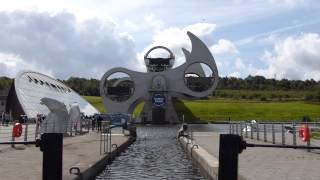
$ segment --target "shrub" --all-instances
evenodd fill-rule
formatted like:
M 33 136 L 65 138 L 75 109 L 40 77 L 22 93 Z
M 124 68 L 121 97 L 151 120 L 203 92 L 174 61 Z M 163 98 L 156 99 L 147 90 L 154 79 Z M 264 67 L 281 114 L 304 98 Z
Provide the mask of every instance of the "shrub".
M 313 94 L 307 94 L 304 98 L 305 101 L 312 101 L 314 98 Z
M 260 98 L 260 101 L 267 101 L 267 98 L 264 96 Z

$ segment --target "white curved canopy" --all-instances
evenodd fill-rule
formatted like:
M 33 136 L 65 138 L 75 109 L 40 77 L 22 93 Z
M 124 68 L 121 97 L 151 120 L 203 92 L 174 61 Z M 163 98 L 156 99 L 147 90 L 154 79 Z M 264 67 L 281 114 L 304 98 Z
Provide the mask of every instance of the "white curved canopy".
M 31 71 L 21 71 L 16 77 L 14 82 L 16 94 L 21 106 L 25 113 L 29 118 L 35 118 L 38 114 L 42 114 L 47 115 L 49 112 L 48 108 L 40 103 L 42 98 L 46 98 L 45 97 L 54 99 L 64 103 L 69 111 L 72 104 L 78 104 L 81 112 L 89 116 L 99 112 L 89 103 L 74 91 L 59 81 L 46 75 Z

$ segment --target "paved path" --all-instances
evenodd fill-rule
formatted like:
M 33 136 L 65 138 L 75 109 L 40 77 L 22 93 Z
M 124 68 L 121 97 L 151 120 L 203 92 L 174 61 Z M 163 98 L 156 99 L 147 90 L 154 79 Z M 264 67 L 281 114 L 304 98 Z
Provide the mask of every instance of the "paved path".
M 286 149 L 272 148 L 248 148 L 241 153 L 239 157 L 239 173 L 243 176 L 249 180 L 268 180 L 272 179 L 291 180 L 320 180 L 320 151 L 314 150 L 310 153 L 305 150 Z M 219 152 L 219 134 L 212 132 L 195 132 L 194 137 L 195 143 L 206 149 L 208 152 L 218 158 Z M 249 142 L 256 143 L 262 143 L 264 142 L 249 139 L 245 139 Z
M 0 179 L 9 180 L 23 179 L 26 180 L 36 180 L 42 178 L 42 153 L 39 148 L 38 148 L 33 145 L 23 146 L 25 145 L 17 145 L 15 149 L 11 148 L 5 144 L 1 146 L 7 146 L 0 149 Z M 69 168 L 76 165 L 79 166 L 91 166 L 103 157 L 100 153 L 100 135 L 94 132 L 90 132 L 89 134 L 74 137 L 70 137 L 64 138 L 63 161 L 63 175 L 64 179 L 70 179 L 75 176 L 69 176 Z M 129 137 L 118 134 L 114 134 L 112 137 L 112 144 L 117 144 L 119 146 L 127 141 Z

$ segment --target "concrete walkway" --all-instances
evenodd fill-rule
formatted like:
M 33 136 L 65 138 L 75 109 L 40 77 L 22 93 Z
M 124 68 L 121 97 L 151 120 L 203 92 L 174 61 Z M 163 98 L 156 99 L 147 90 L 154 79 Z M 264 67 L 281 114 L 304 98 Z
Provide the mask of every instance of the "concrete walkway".
M 239 173 L 244 177 L 249 180 L 268 180 L 272 179 L 291 180 L 320 180 L 320 151 L 312 150 L 312 152 L 308 152 L 305 150 L 285 149 L 273 148 L 248 148 L 241 153 L 239 157 Z M 211 132 L 195 132 L 193 136 L 195 143 L 199 145 L 205 149 L 211 154 L 218 158 L 219 152 L 219 133 Z M 254 143 L 258 143 L 263 144 L 263 142 L 249 139 L 246 139 L 247 142 Z M 317 142 L 314 144 L 318 144 Z
M 16 145 L 15 150 L 8 145 L 1 145 L 0 154 L 0 179 L 9 180 L 23 179 L 26 180 L 33 180 L 42 179 L 42 153 L 39 148 L 38 148 L 33 145 L 23 146 L 25 145 Z M 105 157 L 104 155 L 100 155 L 100 135 L 94 132 L 90 132 L 89 134 L 74 137 L 70 137 L 64 138 L 63 159 L 63 179 L 72 179 L 77 177 L 69 174 L 69 169 L 73 166 L 78 166 L 82 169 L 88 168 L 92 166 L 98 161 Z M 119 148 L 119 146 L 129 141 L 129 137 L 121 134 L 112 134 L 112 144 L 117 144 Z

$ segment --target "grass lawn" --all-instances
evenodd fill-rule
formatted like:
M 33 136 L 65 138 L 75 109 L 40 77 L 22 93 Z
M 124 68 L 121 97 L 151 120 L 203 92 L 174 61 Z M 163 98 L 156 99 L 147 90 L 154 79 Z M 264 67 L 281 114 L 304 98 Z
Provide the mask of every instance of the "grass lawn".
M 275 121 L 281 121 L 300 120 L 304 116 L 308 116 L 312 119 L 320 118 L 320 105 L 302 102 L 268 102 L 254 101 L 232 100 L 199 100 L 195 101 L 184 101 L 184 104 L 192 111 L 194 115 L 202 120 L 209 121 L 223 121 L 228 120 L 228 116 L 233 120 L 249 120 L 256 119 L 254 120 Z M 179 106 L 177 109 L 179 112 Z
M 179 115 L 186 114 L 186 119 L 192 115 L 201 119 L 201 121 L 226 121 L 229 117 L 233 120 L 249 120 L 256 119 L 254 120 L 273 121 L 283 121 L 300 120 L 304 116 L 309 116 L 313 120 L 320 117 L 320 104 L 307 103 L 299 101 L 283 102 L 284 101 L 278 102 L 263 102 L 259 101 L 237 100 L 217 99 L 215 100 L 207 100 L 185 101 L 181 101 L 184 103 L 175 103 L 175 107 Z M 95 97 L 85 96 L 84 98 L 87 100 L 101 112 L 106 112 L 103 105 L 100 97 Z M 139 104 L 134 113 L 136 115 L 138 115 L 142 108 L 144 104 Z
M 83 98 L 87 100 L 90 103 L 99 111 L 102 113 L 105 113 L 106 111 L 106 110 L 102 102 L 102 98 L 101 97 L 91 96 L 83 96 Z

